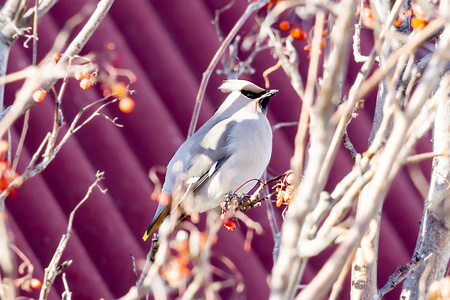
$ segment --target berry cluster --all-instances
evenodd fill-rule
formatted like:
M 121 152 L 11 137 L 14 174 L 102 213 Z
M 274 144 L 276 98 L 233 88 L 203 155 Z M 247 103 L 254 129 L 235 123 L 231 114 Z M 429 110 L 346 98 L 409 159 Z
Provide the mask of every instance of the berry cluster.
M 302 41 L 306 40 L 307 44 L 302 48 L 306 51 L 310 51 L 309 52 L 308 58 L 310 58 L 312 49 L 311 42 L 311 41 L 306 39 L 308 39 L 308 33 L 304 30 L 298 25 L 297 24 L 294 28 L 292 25 L 289 21 L 285 20 L 284 20 L 279 23 L 278 27 L 279 27 L 280 31 L 289 31 L 289 36 L 296 40 Z M 327 35 L 327 31 L 323 30 L 322 34 L 322 38 L 319 51 L 319 55 L 323 53 L 322 49 L 325 45 L 325 41 L 324 37 Z
M 91 87 L 96 81 L 94 74 L 92 74 L 87 70 L 79 70 L 74 73 L 74 78 L 80 82 L 80 87 L 84 90 L 85 90 Z
M 195 242 L 194 237 L 188 235 L 187 231 L 181 230 L 176 235 L 174 240 L 170 242 L 170 247 L 176 251 L 176 255 L 170 258 L 169 262 L 161 269 L 161 274 L 170 286 L 175 287 L 180 285 L 183 283 L 183 279 L 188 279 L 191 275 L 192 271 L 190 267 L 191 257 L 192 256 L 190 246 L 195 246 L 200 251 L 206 250 L 205 249 L 208 237 L 208 233 L 204 232 L 200 232 L 195 237 L 198 243 L 197 245 L 192 244 Z M 212 244 L 216 243 L 217 239 L 217 236 L 213 236 Z
M 20 287 L 23 290 L 29 292 L 33 291 L 30 289 L 39 289 L 42 287 L 42 283 L 39 279 L 33 278 L 29 279 L 28 275 L 24 277 L 14 279 L 14 284 L 16 287 Z
M 295 181 L 295 177 L 293 173 L 289 173 L 280 180 L 274 187 L 275 190 L 276 188 L 277 195 L 276 202 L 276 206 L 279 207 L 284 203 L 285 205 L 289 205 L 294 193 L 295 189 L 293 185 Z
M 428 23 L 426 15 L 424 11 L 418 3 L 412 2 L 411 5 L 411 9 L 405 9 L 400 12 L 398 18 L 393 23 L 394 26 L 398 27 L 402 25 L 406 21 L 410 18 L 410 24 L 411 28 L 420 30 L 424 28 Z M 364 26 L 368 28 L 373 28 L 374 21 L 375 21 L 373 13 L 371 8 L 369 5 L 365 5 L 361 10 L 361 18 Z
M 119 102 L 119 108 L 122 112 L 127 113 L 131 113 L 135 108 L 135 104 L 134 100 L 130 97 L 129 98 L 129 93 L 128 86 L 123 82 L 117 82 L 111 85 L 111 87 L 103 86 L 103 96 L 106 97 L 111 96 L 109 95 L 114 96 L 120 99 Z
M 221 208 L 221 212 L 220 216 L 222 220 L 223 224 L 226 229 L 230 231 L 234 231 L 235 230 L 237 225 L 239 224 L 237 219 L 234 215 L 234 211 L 230 206 L 231 198 L 230 200 L 222 202 L 220 206 Z M 235 197 L 237 197 L 236 194 Z
M 1 140 L 0 143 L 0 192 L 2 192 L 7 189 L 10 184 L 11 183 L 19 176 L 16 172 L 11 169 L 11 167 L 6 158 L 9 146 L 7 141 L 5 140 Z M 10 192 L 10 196 L 14 197 L 17 193 L 15 189 Z
M 264 7 L 263 5 L 263 9 L 270 9 L 268 8 L 279 2 L 281 0 L 270 0 Z M 259 0 L 252 0 L 253 2 L 257 2 Z

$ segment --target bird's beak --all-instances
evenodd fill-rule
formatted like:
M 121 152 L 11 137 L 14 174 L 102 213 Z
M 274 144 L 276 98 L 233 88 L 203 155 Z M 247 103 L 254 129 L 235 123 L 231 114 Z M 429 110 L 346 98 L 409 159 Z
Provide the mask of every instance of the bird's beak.
M 265 97 L 269 97 L 269 98 L 273 96 L 279 92 L 279 91 L 274 89 L 272 90 L 268 90 L 266 94 L 262 96 Z
M 272 90 L 269 90 L 260 97 L 258 101 L 258 104 L 262 112 L 266 112 L 269 101 L 271 98 L 273 96 L 278 93 L 278 90 L 274 90 L 276 89 Z

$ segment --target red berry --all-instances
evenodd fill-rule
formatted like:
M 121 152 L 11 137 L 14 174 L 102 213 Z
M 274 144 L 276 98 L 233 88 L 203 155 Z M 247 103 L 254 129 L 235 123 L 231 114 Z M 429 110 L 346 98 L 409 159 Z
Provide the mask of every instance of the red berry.
M 224 225 L 228 230 L 233 231 L 236 229 L 236 221 L 230 218 L 229 218 L 225 220 L 224 221 Z
M 114 50 L 116 46 L 115 43 L 111 42 L 108 42 L 105 46 L 106 49 L 109 50 Z
M 0 160 L 0 174 L 5 173 L 8 169 L 9 167 L 7 162 L 2 160 L 1 162 Z
M 403 22 L 399 19 L 398 19 L 394 21 L 393 24 L 394 26 L 399 27 L 402 23 Z
M 170 204 L 170 194 L 166 192 L 161 192 L 160 196 L 159 194 L 159 198 L 158 200 L 159 204 L 166 206 Z
M 87 78 L 83 78 L 80 82 L 80 87 L 85 90 L 89 88 L 92 84 L 91 80 Z
M 40 89 L 33 92 L 32 97 L 34 101 L 38 103 L 43 101 L 47 93 L 45 90 L 41 89 Z
M 374 17 L 371 8 L 367 6 L 365 6 L 362 11 L 362 15 L 361 16 L 363 23 L 366 27 L 371 28 L 374 22 Z
M 425 20 L 414 17 L 412 17 L 411 20 L 411 27 L 419 30 L 424 28 L 427 24 L 427 22 Z
M 61 56 L 59 53 L 54 53 L 52 57 L 52 59 L 56 62 L 58 62 L 60 60 Z
M 295 175 L 293 173 L 289 174 L 286 178 L 286 182 L 291 185 L 295 182 Z
M 115 83 L 111 88 L 112 93 L 116 95 L 118 98 L 122 98 L 127 96 L 128 95 L 127 86 L 124 82 L 117 82 L 119 83 Z
M 79 71 L 75 71 L 74 76 L 76 80 L 81 81 L 83 79 L 83 75 L 81 70 L 77 70 Z
M 0 155 L 7 152 L 8 150 L 8 146 L 9 146 L 7 141 L 5 140 L 1 140 L 0 143 Z
M 90 75 L 89 71 L 85 70 L 83 70 L 82 73 L 83 78 L 89 78 L 90 76 Z
M 42 285 L 41 281 L 35 278 L 32 278 L 30 281 L 30 287 L 36 289 L 38 289 L 42 287 Z
M 280 22 L 279 26 L 280 30 L 285 31 L 287 31 L 290 27 L 290 23 L 287 21 L 283 21 L 281 22 Z
M 290 34 L 294 39 L 301 40 L 305 40 L 306 38 L 306 33 L 302 30 L 298 28 L 293 28 L 290 33 Z
M 127 113 L 131 113 L 135 108 L 135 103 L 133 99 L 129 97 L 124 97 L 126 98 L 122 98 L 119 102 L 119 108 L 122 112 Z

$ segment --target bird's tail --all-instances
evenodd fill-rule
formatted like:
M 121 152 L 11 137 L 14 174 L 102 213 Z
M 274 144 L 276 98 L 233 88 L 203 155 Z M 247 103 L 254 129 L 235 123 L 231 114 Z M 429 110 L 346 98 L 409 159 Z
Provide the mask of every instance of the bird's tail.
M 161 200 L 156 210 L 155 215 L 151 223 L 145 233 L 143 237 L 144 242 L 160 225 L 161 225 L 164 220 L 170 213 L 171 203 L 170 199 L 169 201 L 165 201 L 166 203 L 165 202 L 166 205 L 161 204 Z
M 170 205 L 165 206 L 159 205 L 154 217 L 151 223 L 145 233 L 143 237 L 144 242 L 159 226 L 160 226 L 169 213 Z

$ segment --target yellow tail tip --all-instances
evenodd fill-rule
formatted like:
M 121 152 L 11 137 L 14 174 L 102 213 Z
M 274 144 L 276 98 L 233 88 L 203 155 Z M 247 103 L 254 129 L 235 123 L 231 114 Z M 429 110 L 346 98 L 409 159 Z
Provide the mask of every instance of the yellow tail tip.
M 159 205 L 158 210 L 156 214 L 157 214 L 152 221 L 152 222 L 147 229 L 143 237 L 143 240 L 146 241 L 149 236 L 159 227 L 164 220 L 168 214 L 168 212 L 171 207 L 170 205 L 168 206 L 164 207 L 163 206 L 161 210 Z

